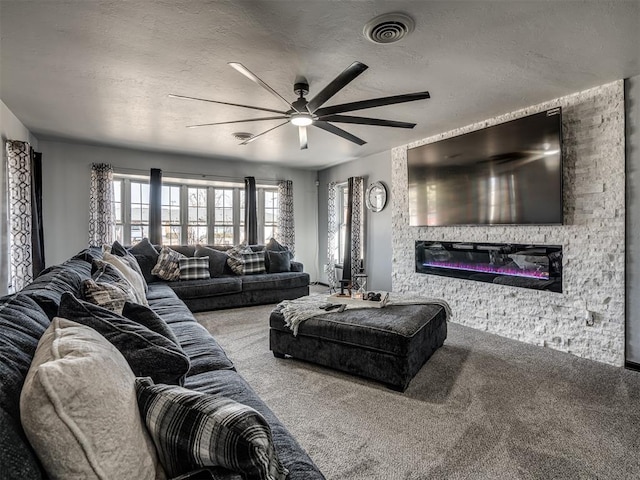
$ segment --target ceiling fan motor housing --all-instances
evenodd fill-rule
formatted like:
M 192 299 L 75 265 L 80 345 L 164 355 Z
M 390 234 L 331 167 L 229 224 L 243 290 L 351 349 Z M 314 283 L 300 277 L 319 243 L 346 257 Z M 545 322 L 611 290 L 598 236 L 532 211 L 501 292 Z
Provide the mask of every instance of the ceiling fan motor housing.
M 309 91 L 309 86 L 307 82 L 298 82 L 294 84 L 294 86 L 293 91 L 300 97 L 304 97 Z

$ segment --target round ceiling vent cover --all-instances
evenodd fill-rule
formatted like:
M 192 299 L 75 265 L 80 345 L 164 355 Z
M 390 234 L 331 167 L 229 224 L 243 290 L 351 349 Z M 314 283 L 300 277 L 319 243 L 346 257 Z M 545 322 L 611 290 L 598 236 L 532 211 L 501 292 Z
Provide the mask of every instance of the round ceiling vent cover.
M 245 141 L 253 137 L 253 134 L 248 132 L 235 132 L 231 134 L 236 140 L 241 141 Z
M 375 43 L 384 44 L 394 43 L 399 41 L 414 30 L 415 24 L 414 20 L 406 14 L 396 12 L 380 15 L 369 21 L 365 26 L 363 32 L 364 36 L 369 40 Z

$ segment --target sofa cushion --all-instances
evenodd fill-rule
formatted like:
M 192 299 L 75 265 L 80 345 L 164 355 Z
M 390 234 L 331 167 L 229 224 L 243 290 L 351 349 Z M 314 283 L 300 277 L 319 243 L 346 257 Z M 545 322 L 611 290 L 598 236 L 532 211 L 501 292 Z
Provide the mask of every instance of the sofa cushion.
M 124 247 L 116 240 L 111 247 L 111 254 L 115 255 L 121 258 L 142 278 L 142 282 L 144 286 L 145 294 L 148 289 L 148 287 L 142 271 L 140 266 L 136 258 Z
M 151 273 L 164 280 L 170 281 L 174 281 L 180 278 L 179 262 L 180 258 L 184 258 L 186 256 L 168 247 L 163 246 L 161 250 L 156 264 L 152 270 Z
M 227 262 L 236 275 L 242 275 L 261 274 L 266 272 L 265 265 L 265 257 L 263 252 L 253 252 L 249 250 L 245 250 L 229 256 Z
M 88 279 L 83 282 L 82 298 L 91 303 L 100 306 L 116 313 L 121 314 L 126 301 L 136 302 L 137 300 L 130 285 L 124 282 L 113 282 L 109 283 L 103 282 L 97 282 L 92 279 Z
M 22 424 L 26 434 L 51 478 L 71 479 L 90 478 L 130 478 L 155 480 L 161 468 L 152 442 L 139 415 L 134 388 L 135 376 L 118 350 L 95 330 L 61 318 L 55 318 L 40 341 L 22 391 L 20 402 Z
M 80 259 L 85 261 L 91 264 L 94 260 L 98 259 L 102 259 L 103 251 L 102 247 L 93 246 L 88 248 L 81 251 L 72 258 L 76 259 Z
M 248 406 L 227 398 L 166 385 L 153 385 L 150 379 L 138 378 L 135 383 L 140 411 L 155 443 L 161 461 L 170 476 L 178 476 L 200 467 L 221 466 L 240 473 L 247 479 L 284 480 L 288 472 L 282 465 L 276 454 L 269 425 L 259 412 Z
M 226 276 L 199 280 L 190 280 L 172 283 L 169 285 L 181 299 L 199 298 L 237 293 L 242 291 L 242 278 L 235 276 Z
M 225 267 L 228 257 L 227 253 L 206 246 L 198 245 L 195 250 L 194 256 L 199 257 L 207 256 L 209 259 L 209 272 L 211 277 L 219 277 L 226 273 Z
M 282 273 L 275 273 L 246 276 L 242 277 L 242 291 L 269 290 L 279 290 L 293 288 L 304 287 L 309 285 L 309 274 L 302 272 L 286 272 Z
M 180 342 L 172 330 L 167 323 L 152 310 L 149 307 L 135 303 L 129 302 L 125 302 L 122 312 L 122 316 L 128 319 L 136 322 L 165 337 L 173 342 L 176 346 L 180 347 Z
M 11 416 L 0 407 L 0 472 L 4 480 L 20 480 L 24 479 L 35 480 L 46 478 L 43 474 L 35 453 L 28 442 L 26 438 L 19 419 Z
M 86 279 L 91 278 L 91 265 L 85 261 L 80 259 L 70 259 L 62 264 L 53 266 L 46 269 L 30 284 L 21 290 L 22 293 L 34 299 L 47 314 L 51 320 L 56 316 L 61 297 L 64 292 L 71 292 L 78 296 L 81 295 L 82 282 Z
M 0 407 L 13 417 L 19 418 L 18 406 L 21 389 L 40 338 L 49 325 L 50 321 L 47 315 L 32 298 L 21 293 L 0 298 L 0 359 Z
M 129 261 L 123 257 L 119 257 L 106 251 L 103 256 L 103 260 L 116 268 L 128 283 L 132 286 L 137 299 L 136 302 L 145 305 L 147 304 L 146 295 L 147 285 L 141 273 L 140 273 L 129 265 Z M 135 259 L 132 260 L 136 263 Z
M 277 251 L 265 250 L 265 263 L 268 273 L 278 273 L 289 272 L 291 269 L 291 259 L 289 251 Z
M 209 264 L 209 257 L 204 257 L 193 257 L 181 258 L 179 261 L 179 270 L 180 272 L 179 277 L 181 281 L 204 279 L 210 279 Z
M 190 367 L 189 360 L 185 354 L 174 342 L 142 325 L 103 308 L 77 299 L 72 294 L 66 293 L 62 298 L 58 315 L 69 320 L 91 327 L 101 334 L 119 350 L 127 361 L 136 376 L 149 376 L 159 383 L 176 384 L 184 384 L 184 378 Z
M 136 258 L 145 280 L 147 283 L 157 281 L 160 279 L 151 273 L 152 269 L 156 265 L 159 254 L 146 237 L 135 245 L 129 248 L 129 252 Z
M 173 245 L 168 248 L 170 248 L 176 252 L 177 252 L 186 257 L 193 257 L 195 253 L 196 246 L 194 245 Z

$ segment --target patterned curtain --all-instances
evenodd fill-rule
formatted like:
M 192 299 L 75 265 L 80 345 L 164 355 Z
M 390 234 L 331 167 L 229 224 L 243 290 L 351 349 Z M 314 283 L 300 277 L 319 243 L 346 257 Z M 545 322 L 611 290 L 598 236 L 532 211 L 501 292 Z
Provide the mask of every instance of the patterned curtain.
M 363 177 L 349 177 L 349 189 L 348 208 L 351 217 L 347 219 L 347 228 L 351 228 L 346 237 L 350 240 L 350 245 L 346 245 L 345 248 L 349 249 L 350 257 L 350 279 L 354 279 L 356 274 L 360 273 L 363 268 L 364 263 L 363 246 L 363 222 L 364 214 L 363 209 L 364 181 Z M 343 269 L 343 279 L 346 273 Z M 347 264 L 344 268 L 347 269 Z
M 111 165 L 101 163 L 91 165 L 91 177 L 89 207 L 89 235 L 88 242 L 89 246 L 101 246 L 105 244 L 112 244 L 115 239 L 115 217 L 113 209 L 113 201 L 114 197 L 113 186 L 113 169 Z
M 278 225 L 276 233 L 277 239 L 280 243 L 289 248 L 289 250 L 295 255 L 295 240 L 294 217 L 293 190 L 293 184 L 291 180 L 286 180 L 278 182 L 278 202 L 279 208 L 278 221 Z
M 337 284 L 337 280 L 335 270 L 335 265 L 338 261 L 337 257 L 338 247 L 338 230 L 337 191 L 337 182 L 330 182 L 328 185 L 328 196 L 327 200 L 328 208 L 328 221 L 327 256 L 327 263 L 325 267 L 328 281 L 330 287 L 335 288 Z
M 31 193 L 32 189 L 31 180 L 31 150 L 28 143 L 19 141 L 6 141 L 7 163 L 8 197 L 8 209 L 9 229 L 8 233 L 9 247 L 9 261 L 8 270 L 10 283 L 7 288 L 10 292 L 20 290 L 33 280 L 32 269 L 32 198 Z

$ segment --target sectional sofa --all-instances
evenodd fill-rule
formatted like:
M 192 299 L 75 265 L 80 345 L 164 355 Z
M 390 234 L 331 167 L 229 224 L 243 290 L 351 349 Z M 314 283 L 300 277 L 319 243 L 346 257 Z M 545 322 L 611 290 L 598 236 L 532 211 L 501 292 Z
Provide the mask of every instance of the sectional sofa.
M 61 264 L 48 268 L 31 284 L 18 293 L 0 298 L 0 476 L 4 479 L 34 479 L 49 478 L 38 456 L 25 436 L 20 415 L 20 395 L 39 340 L 57 315 L 61 300 L 67 291 L 80 299 L 83 281 L 92 278 L 92 261 L 100 254 L 94 250 L 87 250 Z M 188 370 L 184 379 L 184 387 L 190 390 L 222 396 L 253 408 L 266 420 L 272 433 L 273 445 L 282 465 L 289 471 L 288 480 L 317 480 L 325 478 L 297 441 L 241 376 L 218 343 L 195 319 L 187 305 L 205 308 L 207 296 L 193 293 L 212 287 L 218 282 L 203 283 L 203 289 L 192 287 L 190 296 L 186 291 L 164 282 L 150 282 L 146 296 L 150 308 L 172 331 L 189 362 Z M 257 302 L 276 301 L 266 293 L 258 295 L 259 289 L 228 292 L 228 301 L 222 301 L 223 296 L 219 295 L 217 306 L 230 306 L 246 300 Z M 197 477 L 236 480 L 241 478 L 238 474 L 219 467 L 211 476 Z M 253 285 L 261 281 L 243 278 L 241 284 Z M 298 293 L 305 287 L 291 287 Z M 278 285 L 279 280 L 275 280 L 270 286 Z M 265 290 L 268 282 L 262 280 Z M 180 299 L 181 294 L 189 304 Z

